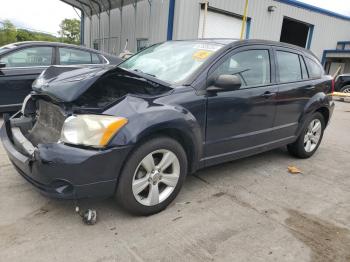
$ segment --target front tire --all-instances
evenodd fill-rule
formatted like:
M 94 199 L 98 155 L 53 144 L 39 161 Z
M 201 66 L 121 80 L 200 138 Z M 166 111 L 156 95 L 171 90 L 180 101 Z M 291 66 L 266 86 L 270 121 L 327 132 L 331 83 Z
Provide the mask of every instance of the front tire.
M 292 143 L 287 146 L 289 152 L 293 155 L 300 158 L 308 158 L 312 156 L 316 151 L 320 144 L 322 140 L 323 135 L 325 126 L 324 118 L 322 114 L 316 111 L 311 117 L 306 124 L 296 142 Z
M 149 215 L 157 213 L 166 208 L 175 198 L 179 192 L 185 179 L 187 172 L 187 159 L 186 154 L 183 148 L 176 140 L 166 137 L 158 137 L 147 141 L 139 146 L 129 157 L 124 167 L 119 180 L 116 192 L 116 198 L 123 208 L 136 215 Z

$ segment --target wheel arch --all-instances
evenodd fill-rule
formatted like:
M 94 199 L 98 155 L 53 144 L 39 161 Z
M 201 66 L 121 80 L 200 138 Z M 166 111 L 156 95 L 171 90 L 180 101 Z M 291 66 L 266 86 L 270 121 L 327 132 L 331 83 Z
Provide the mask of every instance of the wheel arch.
M 130 122 L 118 132 L 111 142 L 111 146 L 131 146 L 135 148 L 146 141 L 157 136 L 167 136 L 179 142 L 186 152 L 189 165 L 188 170 L 191 173 L 198 169 L 199 161 L 203 154 L 203 143 L 204 131 L 200 121 L 188 110 L 180 106 L 172 106 L 166 105 L 164 106 L 147 106 L 149 107 L 138 109 L 142 112 L 135 114 L 133 113 L 130 117 Z
M 330 108 L 331 106 L 329 97 L 324 93 L 320 92 L 313 96 L 305 106 L 302 115 L 300 116 L 299 123 L 299 127 L 296 135 L 299 136 L 301 131 L 303 130 L 304 126 L 307 121 L 315 112 L 319 112 L 324 118 L 326 127 L 328 123 L 331 115 Z
M 198 168 L 199 159 L 201 155 L 202 149 L 194 137 L 180 129 L 173 127 L 166 127 L 164 128 L 160 128 L 151 132 L 148 132 L 141 135 L 135 145 L 135 149 L 136 148 L 147 141 L 155 137 L 164 136 L 170 137 L 176 141 L 182 146 L 185 151 L 188 162 L 188 172 L 191 173 L 195 172 Z
M 202 147 L 197 143 L 195 141 L 194 137 L 191 137 L 189 134 L 178 128 L 172 127 L 167 127 L 165 128 L 154 129 L 150 132 L 144 132 L 140 134 L 134 144 L 132 145 L 133 147 L 126 155 L 125 159 L 129 159 L 129 158 L 138 147 L 150 140 L 157 137 L 163 136 L 171 138 L 178 142 L 182 146 L 186 153 L 187 161 L 187 169 L 189 174 L 194 173 L 199 167 L 199 160 L 202 153 Z M 126 161 L 125 160 L 120 169 L 121 170 L 117 177 L 115 188 L 117 190 L 121 173 L 125 166 Z
M 324 106 L 323 106 L 319 108 L 314 111 L 317 112 L 321 113 L 324 118 L 326 127 L 329 121 L 330 116 L 330 112 L 328 108 Z

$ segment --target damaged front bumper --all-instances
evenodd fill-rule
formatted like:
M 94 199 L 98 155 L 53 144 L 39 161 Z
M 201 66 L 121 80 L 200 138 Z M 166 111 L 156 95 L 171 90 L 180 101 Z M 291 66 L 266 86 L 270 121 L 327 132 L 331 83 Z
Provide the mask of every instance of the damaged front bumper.
M 132 147 L 122 147 L 100 150 L 84 149 L 70 146 L 60 143 L 40 144 L 35 148 L 30 141 L 25 138 L 19 129 L 11 126 L 11 119 L 5 118 L 4 123 L 0 131 L 0 138 L 11 162 L 20 174 L 43 194 L 50 197 L 65 199 L 73 199 L 103 197 L 108 197 L 114 194 L 118 177 L 126 157 L 130 151 Z

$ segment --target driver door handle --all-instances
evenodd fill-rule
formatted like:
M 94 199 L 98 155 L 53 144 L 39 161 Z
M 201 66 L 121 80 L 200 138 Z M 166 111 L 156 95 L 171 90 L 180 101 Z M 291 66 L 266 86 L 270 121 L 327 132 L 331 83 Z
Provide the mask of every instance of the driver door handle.
M 267 91 L 265 92 L 261 95 L 261 97 L 268 98 L 275 96 L 277 94 L 274 92 Z

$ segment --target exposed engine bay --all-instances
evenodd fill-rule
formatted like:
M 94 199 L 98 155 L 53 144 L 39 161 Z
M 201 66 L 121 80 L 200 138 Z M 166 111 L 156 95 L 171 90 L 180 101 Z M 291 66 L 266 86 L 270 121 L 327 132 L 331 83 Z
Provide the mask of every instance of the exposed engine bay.
M 144 97 L 152 97 L 161 95 L 173 89 L 171 88 L 149 80 L 117 68 L 109 71 L 101 76 L 88 83 L 83 81 L 86 85 L 81 85 L 77 84 L 76 79 L 69 81 L 65 77 L 64 86 L 67 101 L 62 94 L 62 82 L 57 82 L 61 75 L 71 71 L 63 70 L 57 70 L 58 76 L 56 76 L 50 70 L 42 75 L 42 79 L 38 79 L 33 93 L 25 99 L 22 111 L 10 120 L 13 131 L 17 133 L 19 137 L 23 137 L 22 141 L 28 140 L 35 148 L 38 144 L 57 143 L 60 139 L 62 128 L 67 117 L 79 113 L 102 113 L 111 106 L 119 102 L 128 95 Z M 68 88 L 71 83 L 72 94 L 76 95 L 80 93 L 78 89 L 84 90 L 75 100 L 70 101 L 72 95 L 66 94 L 69 90 Z M 51 77 L 49 81 L 46 77 Z
M 134 75 L 127 74 L 123 71 L 114 70 L 109 72 L 104 75 L 97 81 L 83 94 L 74 102 L 77 105 L 83 107 L 104 108 L 113 103 L 117 101 L 121 98 L 128 94 L 132 94 L 138 96 L 156 96 L 171 90 L 171 88 L 150 81 Z
M 15 117 L 11 119 L 11 128 L 19 128 L 24 137 L 30 141 L 34 147 L 41 143 L 55 143 L 59 141 L 61 129 L 66 118 L 63 109 L 56 105 L 42 99 L 35 100 L 31 99 L 27 101 L 27 102 L 21 115 L 17 118 Z

